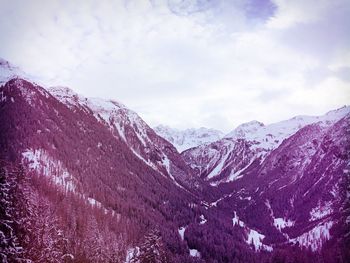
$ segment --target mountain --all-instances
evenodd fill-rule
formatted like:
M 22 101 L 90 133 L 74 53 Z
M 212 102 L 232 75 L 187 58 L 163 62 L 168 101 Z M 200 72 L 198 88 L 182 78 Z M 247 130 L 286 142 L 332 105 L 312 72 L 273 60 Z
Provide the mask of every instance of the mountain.
M 248 168 L 261 163 L 267 155 L 280 146 L 283 141 L 288 138 L 302 128 L 308 125 L 318 123 L 325 128 L 329 127 L 350 113 L 350 106 L 345 106 L 341 108 L 330 112 L 322 116 L 298 116 L 288 120 L 266 125 L 257 121 L 253 121 L 240 125 L 222 139 L 212 143 L 207 143 L 191 149 L 184 151 L 182 155 L 184 159 L 196 172 L 197 176 L 204 178 L 209 181 L 214 185 L 224 182 L 229 182 L 241 177 Z
M 0 89 L 0 262 L 16 262 L 28 260 L 35 262 L 140 262 L 146 258 L 161 262 L 345 262 L 349 259 L 350 232 L 349 172 L 350 148 L 350 118 L 349 107 L 344 107 L 318 117 L 299 116 L 286 121 L 268 125 L 254 121 L 241 125 L 228 135 L 186 150 L 180 154 L 170 142 L 160 136 L 133 111 L 118 101 L 84 97 L 65 87 L 44 87 L 13 73 L 11 63 L 2 63 L 3 80 Z M 191 132 L 194 142 L 201 132 Z
M 350 143 L 348 135 L 350 131 L 350 113 L 341 118 L 330 123 L 319 122 L 307 125 L 282 142 L 279 147 L 272 151 L 265 158 L 246 169 L 235 181 L 217 186 L 226 193 L 219 199 L 209 204 L 209 207 L 220 210 L 230 208 L 233 213 L 233 225 L 249 234 L 254 234 L 258 241 L 254 244 L 257 249 L 268 249 L 289 244 L 295 244 L 318 252 L 325 247 L 339 247 L 339 241 L 348 238 L 350 232 L 348 226 L 349 222 L 349 177 Z M 329 113 L 320 119 L 324 120 L 348 110 L 345 108 Z
M 148 166 L 163 175 L 172 179 L 177 186 L 185 185 L 192 186 L 197 183 L 192 175 L 192 171 L 185 163 L 173 145 L 155 133 L 136 113 L 117 101 L 94 98 L 86 98 L 74 92 L 66 87 L 54 87 L 47 89 L 51 94 L 60 101 L 72 109 L 80 108 L 80 109 L 91 112 L 95 119 L 106 126 L 118 140 L 125 142 L 134 155 L 141 160 Z
M 14 65 L 0 57 L 0 85 L 2 85 L 6 83 L 8 81 L 14 78 L 19 77 L 26 80 L 32 81 L 35 79 L 34 78 L 23 71 L 18 67 Z
M 291 246 L 303 247 L 315 252 L 343 248 L 349 245 L 350 202 L 349 197 L 350 123 L 350 108 L 346 106 L 318 117 L 301 116 L 267 126 L 256 121 L 251 122 L 241 125 L 222 139 L 216 142 L 202 145 L 188 150 L 182 153 L 186 162 L 194 168 L 199 176 L 214 186 L 219 194 L 215 199 L 206 202 L 207 209 L 220 213 L 221 219 L 226 218 L 226 222 L 232 220 L 233 226 L 245 236 L 247 243 L 251 243 L 256 250 L 274 250 Z M 301 261 L 307 261 L 311 259 L 305 259 Z
M 19 78 L 13 78 L 1 87 L 0 122 L 1 174 L 6 177 L 9 167 L 21 165 L 29 182 L 25 189 L 30 205 L 21 204 L 17 210 L 30 215 L 28 221 L 32 225 L 18 232 L 18 246 L 27 247 L 25 256 L 37 262 L 46 262 L 51 261 L 43 255 L 45 249 L 54 251 L 50 244 L 60 242 L 58 238 L 63 233 L 68 243 L 65 249 L 79 262 L 105 262 L 111 257 L 115 257 L 115 263 L 125 259 L 127 250 L 141 240 L 143 235 L 151 228 L 157 228 L 167 247 L 176 247 L 175 251 L 168 251 L 172 258 L 181 258 L 185 263 L 190 254 L 186 250 L 186 244 L 181 242 L 177 232 L 177 225 L 194 217 L 196 208 L 187 204 L 197 203 L 195 195 L 186 189 L 191 181 L 191 171 L 182 160 L 174 147 L 156 134 L 135 114 L 115 102 L 102 102 L 78 97 L 68 90 L 55 88 L 53 95 L 45 89 L 35 84 Z M 45 237 L 52 241 L 39 240 L 35 242 L 30 236 L 40 234 L 28 230 L 46 231 Z M 56 232 L 50 229 L 51 221 L 57 222 Z M 42 216 L 46 221 L 37 227 L 38 217 Z M 109 122 L 102 118 L 103 114 L 111 114 Z M 106 109 L 101 109 L 99 103 L 105 103 Z M 120 127 L 123 133 L 117 133 L 116 127 Z M 186 172 L 186 182 L 181 181 Z M 112 124 L 117 120 L 119 126 Z M 41 204 L 45 204 L 45 208 L 41 209 Z M 14 224 L 11 229 L 18 229 Z M 153 138 L 151 143 L 147 138 Z M 20 213 L 16 212 L 13 217 Z
M 156 133 L 164 138 L 175 146 L 179 152 L 195 147 L 202 144 L 216 141 L 222 138 L 224 134 L 219 130 L 204 128 L 204 127 L 196 129 L 192 128 L 193 129 L 180 130 L 168 127 L 169 126 L 160 125 L 153 128 Z

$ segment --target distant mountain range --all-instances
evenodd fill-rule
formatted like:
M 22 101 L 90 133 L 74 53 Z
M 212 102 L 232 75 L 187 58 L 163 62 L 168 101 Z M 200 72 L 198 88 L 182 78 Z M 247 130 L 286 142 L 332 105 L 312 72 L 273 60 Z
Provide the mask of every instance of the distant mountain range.
M 133 111 L 117 101 L 84 97 L 65 87 L 41 87 L 20 70 L 4 60 L 0 60 L 0 193 L 0 254 L 2 262 L 14 262 L 27 259 L 37 262 L 142 262 L 147 258 L 161 262 L 345 262 L 349 259 L 350 191 L 350 106 L 345 106 L 321 116 L 298 116 L 288 120 L 268 125 L 255 121 L 242 124 L 227 135 L 215 130 L 203 128 L 181 131 L 162 126 L 152 128 Z
M 200 177 L 206 178 L 215 184 L 221 182 L 229 182 L 241 177 L 248 168 L 255 162 L 264 160 L 271 152 L 277 148 L 286 140 L 308 125 L 319 126 L 322 131 L 325 131 L 350 113 L 350 106 L 346 106 L 329 112 L 322 116 L 298 116 L 291 119 L 267 125 L 257 121 L 253 121 L 239 125 L 239 126 L 223 138 L 212 143 L 206 143 L 185 151 L 182 154 L 189 165 L 196 170 Z
M 193 129 L 180 130 L 163 125 L 160 125 L 153 128 L 156 133 L 164 138 L 175 146 L 179 152 L 207 143 L 213 142 L 221 139 L 224 135 L 220 130 L 210 129 L 202 127 L 197 129 L 191 128 Z

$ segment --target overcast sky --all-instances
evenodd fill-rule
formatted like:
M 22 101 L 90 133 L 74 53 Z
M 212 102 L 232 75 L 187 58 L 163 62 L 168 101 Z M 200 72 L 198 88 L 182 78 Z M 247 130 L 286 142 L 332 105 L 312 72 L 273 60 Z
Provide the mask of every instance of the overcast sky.
M 164 124 L 179 128 L 199 127 L 204 126 L 229 131 L 239 124 L 255 119 L 267 123 L 283 120 L 299 114 L 318 115 L 350 103 L 350 0 L 302 0 L 298 1 L 268 0 L 210 0 L 143 0 L 128 1 L 124 0 L 110 1 L 29 1 L 0 0 L 0 56 L 18 66 L 26 72 L 43 80 L 49 85 L 67 86 L 88 97 L 100 97 L 118 100 L 137 112 L 151 125 Z

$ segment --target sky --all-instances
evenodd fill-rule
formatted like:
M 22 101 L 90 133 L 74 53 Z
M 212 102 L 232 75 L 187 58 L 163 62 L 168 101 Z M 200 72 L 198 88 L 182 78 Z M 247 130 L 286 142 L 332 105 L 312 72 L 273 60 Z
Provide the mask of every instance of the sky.
M 256 120 L 267 124 L 290 118 L 296 115 L 320 115 L 330 110 L 350 104 L 350 25 L 350 0 L 168 0 L 64 1 L 0 0 L 0 56 L 18 66 L 27 73 L 40 79 L 48 86 L 66 86 L 87 97 L 96 97 L 118 100 L 135 111 L 152 126 L 163 124 L 180 129 L 204 127 L 219 129 L 227 133 L 241 123 Z

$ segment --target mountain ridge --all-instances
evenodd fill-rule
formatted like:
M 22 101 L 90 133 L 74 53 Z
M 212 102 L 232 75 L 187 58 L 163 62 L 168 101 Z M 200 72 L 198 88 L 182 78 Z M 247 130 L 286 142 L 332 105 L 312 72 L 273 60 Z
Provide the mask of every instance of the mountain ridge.
M 326 128 L 350 113 L 350 106 L 345 106 L 328 112 L 324 115 L 320 116 L 299 116 L 283 121 L 267 125 L 262 125 L 262 123 L 256 121 L 241 125 L 227 135 L 222 139 L 212 143 L 202 145 L 186 150 L 182 154 L 192 168 L 197 169 L 197 174 L 202 177 L 207 177 L 212 180 L 211 178 L 220 177 L 220 173 L 224 172 L 226 168 L 232 160 L 233 150 L 237 154 L 239 149 L 247 149 L 249 153 L 241 152 L 251 157 L 240 157 L 241 160 L 246 159 L 247 161 L 240 165 L 236 164 L 230 175 L 226 177 L 229 182 L 236 178 L 256 160 L 263 158 L 273 150 L 279 147 L 282 142 L 294 134 L 299 130 L 308 125 L 315 123 L 319 123 Z
M 187 149 L 192 148 L 205 143 L 212 142 L 221 139 L 224 135 L 221 131 L 210 128 L 200 127 L 202 128 L 190 128 L 183 130 L 176 129 L 165 125 L 159 125 L 154 128 L 155 132 L 173 144 L 177 148 L 180 153 Z

